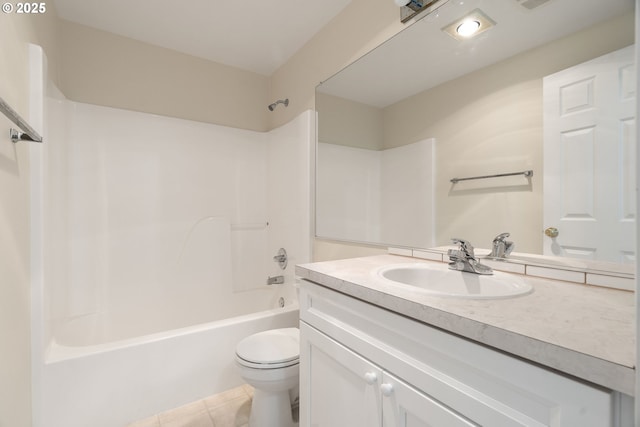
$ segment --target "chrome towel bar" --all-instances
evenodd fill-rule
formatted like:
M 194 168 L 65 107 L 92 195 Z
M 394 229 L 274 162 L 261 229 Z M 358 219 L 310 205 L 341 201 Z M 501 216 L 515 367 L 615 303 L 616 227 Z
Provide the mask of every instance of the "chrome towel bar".
M 509 173 L 499 174 L 480 176 L 461 178 L 453 178 L 449 181 L 455 184 L 461 181 L 472 180 L 492 178 L 501 177 L 523 175 L 528 178 L 533 176 L 533 170 L 525 170 L 527 171 Z

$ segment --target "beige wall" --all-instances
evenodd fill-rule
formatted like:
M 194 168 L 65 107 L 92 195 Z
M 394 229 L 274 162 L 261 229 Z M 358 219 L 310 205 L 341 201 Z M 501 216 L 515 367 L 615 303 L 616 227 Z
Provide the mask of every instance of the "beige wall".
M 457 114 L 466 114 L 478 121 L 486 117 L 482 103 L 486 97 L 507 95 L 516 98 L 529 94 L 541 97 L 542 77 L 634 43 L 634 14 L 630 13 L 554 42 L 526 52 L 457 79 L 448 82 L 433 89 L 422 92 L 385 108 L 384 139 L 385 149 L 408 144 L 430 137 L 442 138 L 452 134 L 451 122 L 458 127 L 469 124 L 468 117 L 463 121 L 456 117 Z M 538 116 L 541 125 L 542 106 L 538 99 L 529 100 L 532 113 Z M 498 123 L 492 122 L 483 127 L 495 127 Z M 530 89 L 522 88 L 531 85 Z
M 383 109 L 325 94 L 317 94 L 316 99 L 317 120 L 323 124 L 318 127 L 318 142 L 342 145 L 373 150 L 383 150 L 384 137 L 383 118 Z
M 61 21 L 61 91 L 71 100 L 204 122 L 245 129 L 260 131 L 268 131 L 269 77 L 162 48 L 67 21 Z
M 405 27 L 399 20 L 399 10 L 391 0 L 352 0 L 339 15 L 332 20 L 271 76 L 270 95 L 272 99 L 290 98 L 289 108 L 276 109 L 270 116 L 270 124 L 272 128 L 282 125 L 307 109 L 314 109 L 315 87 L 349 64 L 386 40 Z
M 151 45 L 67 21 L 61 21 L 61 42 L 60 87 L 65 96 L 76 101 L 146 112 L 260 131 L 270 130 L 288 122 L 305 110 L 314 108 L 315 86 L 405 27 L 399 20 L 399 10 L 391 0 L 352 0 L 349 5 L 271 76 L 260 75 Z M 270 112 L 266 107 L 275 100 L 289 98 L 290 106 Z
M 339 242 L 323 239 L 316 238 L 313 243 L 313 256 L 315 261 L 326 261 L 358 257 L 378 255 L 387 253 L 386 249 L 379 246 L 369 246 L 360 244 Z
M 30 308 L 29 239 L 29 179 L 28 149 L 24 143 L 9 149 L 13 145 L 8 136 L 8 129 L 12 124 L 0 114 L 0 192 L 2 199 L 0 206 L 0 284 L 0 426 L 30 426 L 31 390 L 30 383 L 31 379 Z
M 59 38 L 56 14 L 53 4 L 47 3 L 47 13 L 34 15 L 24 14 L 23 15 L 0 13 L 0 77 L 0 96 L 22 115 L 26 116 L 28 109 L 28 50 L 27 43 L 39 44 L 47 52 L 50 77 L 53 81 L 58 81 L 58 56 Z
M 0 426 L 31 426 L 31 375 L 30 298 L 31 294 L 29 266 L 29 164 L 27 143 L 12 144 L 7 135 L 11 123 L 0 114 L 0 220 L 0 318 Z M 49 63 L 50 77 L 55 81 L 57 77 L 57 57 L 58 37 L 56 29 L 55 11 L 49 1 L 47 13 L 39 15 L 0 14 L 0 96 L 24 117 L 27 117 L 29 92 L 28 81 L 28 43 L 40 44 L 46 50 Z

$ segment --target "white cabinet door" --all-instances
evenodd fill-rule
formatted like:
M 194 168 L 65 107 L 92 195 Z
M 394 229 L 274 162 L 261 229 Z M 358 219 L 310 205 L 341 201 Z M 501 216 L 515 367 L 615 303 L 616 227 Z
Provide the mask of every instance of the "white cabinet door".
M 339 426 L 360 427 L 380 427 L 382 419 L 380 385 L 382 377 L 382 371 L 374 365 L 301 321 L 300 327 L 301 335 L 301 349 L 300 426 L 315 427 L 335 427 Z
M 381 387 L 383 407 L 383 427 L 469 427 L 478 425 L 465 418 L 399 379 L 384 371 Z

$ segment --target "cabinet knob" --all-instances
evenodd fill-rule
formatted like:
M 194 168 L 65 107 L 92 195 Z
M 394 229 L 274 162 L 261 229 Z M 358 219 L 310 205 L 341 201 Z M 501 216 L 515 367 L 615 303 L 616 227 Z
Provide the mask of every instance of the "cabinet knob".
M 393 392 L 393 388 L 392 384 L 385 383 L 380 386 L 381 393 L 386 397 L 391 396 L 392 392 Z
M 367 383 L 367 384 L 372 385 L 376 383 L 377 381 L 377 374 L 374 372 L 367 372 L 366 374 L 365 372 L 364 378 Z

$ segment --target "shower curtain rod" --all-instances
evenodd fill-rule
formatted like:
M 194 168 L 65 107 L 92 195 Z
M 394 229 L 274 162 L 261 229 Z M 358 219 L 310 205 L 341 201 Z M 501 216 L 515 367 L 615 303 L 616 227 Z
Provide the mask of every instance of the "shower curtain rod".
M 16 143 L 21 140 L 26 141 L 32 141 L 42 143 L 43 139 L 33 127 L 27 122 L 10 106 L 0 96 L 0 109 L 6 117 L 19 127 L 22 131 L 22 132 L 12 128 L 10 130 L 10 135 L 12 142 Z

